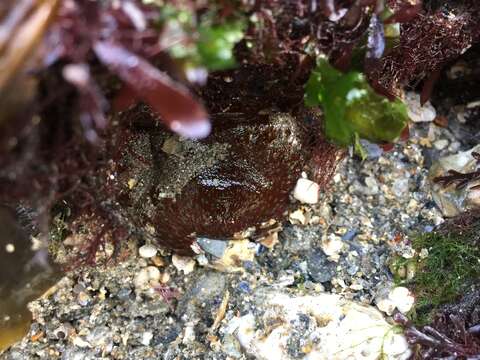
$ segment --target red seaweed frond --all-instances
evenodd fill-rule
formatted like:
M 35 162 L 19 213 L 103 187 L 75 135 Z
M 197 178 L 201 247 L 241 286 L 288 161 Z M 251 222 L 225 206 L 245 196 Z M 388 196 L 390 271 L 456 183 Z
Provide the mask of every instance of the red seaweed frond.
M 422 12 L 412 20 L 401 25 L 400 44 L 387 53 L 376 65 L 366 70 L 369 80 L 375 89 L 392 97 L 399 95 L 401 87 L 421 80 L 442 69 L 444 65 L 455 59 L 469 48 L 474 43 L 479 41 L 480 31 L 480 4 L 475 1 L 466 1 L 453 9 L 449 9 L 446 5 L 438 9 Z M 423 95 L 424 102 L 427 95 Z
M 466 173 L 461 173 L 457 171 L 453 170 L 448 170 L 447 175 L 441 176 L 434 178 L 434 182 L 439 184 L 444 187 L 447 187 L 454 184 L 457 189 L 461 189 L 466 187 L 469 183 L 474 181 L 480 179 L 480 153 L 472 152 L 473 158 L 477 161 L 477 165 L 478 169 L 474 171 Z M 473 188 L 477 189 L 480 185 L 478 185 Z

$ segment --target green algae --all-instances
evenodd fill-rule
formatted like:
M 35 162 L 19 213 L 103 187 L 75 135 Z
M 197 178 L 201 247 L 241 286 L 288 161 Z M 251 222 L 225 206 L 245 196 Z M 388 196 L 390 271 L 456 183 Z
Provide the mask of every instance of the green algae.
M 305 92 L 305 104 L 311 107 L 320 105 L 324 111 L 325 119 L 325 135 L 339 146 L 347 146 L 355 143 L 355 139 L 359 137 L 378 143 L 394 141 L 399 137 L 406 126 L 408 121 L 407 109 L 404 103 L 399 100 L 391 101 L 375 92 L 368 83 L 364 74 L 354 71 L 344 73 L 332 67 L 325 58 L 320 58 L 306 85 Z
M 428 255 L 423 257 L 417 256 L 411 259 L 396 259 L 393 263 L 393 268 L 407 265 L 415 261 L 416 267 L 416 273 L 412 279 L 404 280 L 403 284 L 409 287 L 414 293 L 416 297 L 415 308 L 410 312 L 409 317 L 418 325 L 424 325 L 431 322 L 436 312 L 444 305 L 457 301 L 473 286 L 478 284 L 480 277 L 480 249 L 477 239 L 480 229 L 480 221 L 478 221 L 464 230 L 444 228 L 439 231 L 417 235 L 412 242 L 412 246 L 418 253 L 423 249 L 428 250 Z M 397 276 L 396 281 L 402 282 Z

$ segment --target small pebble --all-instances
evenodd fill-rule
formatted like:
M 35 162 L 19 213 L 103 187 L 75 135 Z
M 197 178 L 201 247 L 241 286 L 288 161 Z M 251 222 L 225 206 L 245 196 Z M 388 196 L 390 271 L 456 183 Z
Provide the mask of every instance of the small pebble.
M 207 266 L 209 264 L 209 260 L 208 259 L 205 255 L 206 254 L 201 254 L 197 256 L 196 255 L 196 259 L 199 265 L 202 266 Z
M 185 257 L 176 255 L 172 255 L 172 263 L 177 270 L 182 271 L 186 275 L 190 273 L 194 270 L 195 265 L 195 261 L 194 259 L 190 257 Z
M 414 297 L 406 287 L 396 287 L 390 292 L 389 297 L 393 302 L 398 310 L 403 313 L 407 313 L 412 307 L 414 303 Z
M 449 144 L 448 140 L 444 139 L 439 139 L 434 142 L 433 145 L 437 150 L 441 150 L 445 149 L 448 145 Z
M 293 193 L 294 198 L 303 203 L 312 204 L 316 204 L 319 199 L 319 185 L 311 180 L 300 178 L 298 180 Z
M 155 256 L 157 252 L 157 248 L 154 246 L 149 244 L 145 244 L 139 248 L 139 253 L 140 257 L 145 258 L 151 258 Z
M 430 122 L 434 120 L 436 116 L 436 111 L 429 101 L 422 106 L 420 103 L 420 95 L 414 92 L 410 92 L 406 94 L 406 100 L 408 115 L 413 122 Z
M 241 281 L 238 285 L 238 289 L 245 293 L 250 293 L 251 291 L 249 284 L 245 281 Z
M 149 281 L 156 282 L 160 279 L 160 272 L 158 268 L 154 266 L 151 266 L 147 267 Z
M 394 181 L 392 189 L 393 193 L 399 198 L 402 198 L 403 196 L 407 195 L 409 187 L 409 183 L 408 179 L 405 178 L 401 178 Z
M 206 252 L 218 258 L 222 257 L 226 249 L 227 245 L 227 241 L 211 239 L 207 238 L 197 238 L 197 242 L 200 247 Z
M 300 224 L 305 225 L 307 222 L 306 217 L 301 209 L 297 209 L 297 210 L 289 214 L 289 219 L 290 223 L 295 224 Z
M 158 256 L 155 256 L 151 258 L 152 263 L 156 266 L 158 267 L 162 267 L 166 264 L 164 259 L 162 257 Z
M 160 275 L 160 281 L 163 285 L 164 284 L 168 283 L 171 277 L 169 273 L 167 272 L 165 272 Z
M 389 291 L 387 298 L 382 299 L 377 301 L 377 308 L 388 315 L 392 315 L 395 309 L 398 309 L 401 313 L 406 313 L 412 309 L 414 302 L 414 297 L 407 288 L 403 287 L 396 287 Z
M 90 300 L 90 296 L 85 292 L 80 292 L 77 297 L 77 302 L 78 300 L 79 305 L 84 306 L 88 305 L 88 304 Z
M 153 333 L 149 331 L 147 331 L 142 334 L 142 336 L 141 343 L 146 346 L 149 346 L 151 341 L 153 337 Z
M 330 234 L 327 239 L 322 240 L 321 247 L 324 253 L 328 256 L 334 261 L 338 261 L 341 252 L 344 244 L 340 237 L 339 237 L 334 234 Z
M 145 268 L 144 268 L 140 270 L 135 277 L 134 282 L 134 284 L 136 289 L 142 289 L 149 281 L 149 274 L 147 269 Z

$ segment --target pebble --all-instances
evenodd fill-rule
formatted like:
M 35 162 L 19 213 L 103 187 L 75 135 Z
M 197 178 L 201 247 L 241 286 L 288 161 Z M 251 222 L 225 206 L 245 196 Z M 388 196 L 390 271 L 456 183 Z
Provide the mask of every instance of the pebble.
M 430 122 L 434 120 L 436 116 L 436 110 L 428 100 L 423 106 L 420 103 L 420 94 L 413 92 L 407 92 L 406 95 L 405 101 L 407 105 L 407 109 L 408 115 L 413 122 Z
M 139 253 L 140 257 L 145 258 L 153 258 L 157 253 L 157 248 L 154 246 L 149 244 L 145 244 L 139 248 Z
M 299 201 L 303 203 L 314 204 L 318 203 L 319 199 L 319 185 L 313 181 L 303 178 L 299 178 L 297 182 L 293 192 L 293 197 Z
M 148 287 L 149 287 L 150 284 L 154 284 L 159 282 L 160 278 L 160 273 L 159 269 L 154 266 L 148 266 L 148 267 L 140 269 L 140 270 L 137 274 L 134 279 L 134 285 L 137 290 L 143 290 Z
M 169 273 L 167 272 L 165 272 L 161 274 L 160 278 L 160 282 L 163 284 L 165 284 L 169 282 L 171 277 Z
M 9 243 L 5 245 L 5 251 L 8 253 L 13 253 L 15 251 L 15 247 L 14 244 L 10 243 Z
M 434 142 L 433 145 L 437 150 L 442 150 L 446 148 L 449 144 L 449 141 L 445 139 L 439 139 Z
M 377 182 L 375 178 L 371 176 L 369 176 L 365 178 L 365 182 L 366 186 L 370 189 L 370 193 L 373 195 L 378 193 L 379 188 Z
M 251 291 L 250 285 L 245 281 L 241 281 L 238 285 L 238 289 L 245 293 L 250 293 Z
M 388 315 L 392 315 L 395 309 L 398 309 L 401 313 L 406 313 L 412 309 L 414 302 L 414 298 L 410 291 L 405 287 L 395 287 L 389 291 L 387 296 L 377 301 L 377 308 Z
M 89 295 L 85 292 L 80 292 L 77 296 L 77 300 L 79 304 L 79 305 L 84 306 L 88 305 L 91 299 Z
M 462 173 L 468 173 L 477 169 L 477 162 L 470 153 L 475 152 L 480 152 L 480 145 L 478 145 L 467 151 L 461 152 L 441 158 L 432 165 L 429 172 L 429 178 L 433 189 L 432 196 L 434 201 L 445 217 L 452 217 L 469 208 L 480 207 L 480 193 L 468 184 L 461 189 L 457 189 L 455 185 L 451 185 L 446 187 L 434 182 L 434 179 L 439 176 L 443 176 L 447 174 L 450 169 Z
M 217 240 L 206 238 L 197 238 L 196 240 L 199 246 L 206 252 L 218 258 L 222 257 L 227 247 L 228 242 L 224 240 Z
M 153 337 L 153 333 L 149 331 L 145 331 L 142 335 L 141 342 L 143 345 L 148 346 L 149 346 L 151 341 Z
M 162 267 L 166 265 L 166 264 L 165 260 L 161 257 L 157 256 L 155 256 L 151 258 L 152 263 L 156 266 L 158 267 Z
M 408 194 L 409 186 L 409 180 L 406 178 L 399 178 L 401 179 L 396 179 L 393 184 L 392 190 L 395 195 L 399 198 L 401 198 L 407 195 Z
M 278 232 L 274 232 L 268 235 L 260 241 L 261 245 L 269 249 L 273 249 L 274 247 L 278 242 Z
M 322 238 L 321 248 L 325 254 L 329 257 L 334 261 L 338 261 L 338 260 L 340 256 L 340 252 L 342 251 L 344 244 L 340 237 L 332 233 L 327 237 L 323 239 Z
M 305 225 L 307 222 L 306 216 L 304 215 L 304 211 L 300 210 L 302 209 L 297 209 L 289 214 L 289 219 L 290 223 L 294 224 L 298 224 Z
M 229 272 L 244 271 L 244 266 L 247 267 L 248 262 L 253 262 L 256 252 L 258 248 L 258 244 L 249 241 L 250 240 L 244 240 L 239 240 L 227 241 L 228 245 L 226 250 L 222 257 L 211 262 L 211 266 L 216 269 L 223 272 Z
M 307 259 L 307 264 L 308 272 L 315 282 L 322 283 L 330 281 L 336 273 L 336 263 L 328 260 L 327 256 L 321 251 L 314 249 L 309 255 Z
M 160 272 L 158 268 L 154 266 L 148 266 L 147 268 L 148 276 L 150 281 L 157 282 L 160 278 Z
M 181 271 L 186 275 L 190 273 L 194 270 L 195 266 L 195 261 L 193 258 L 189 257 L 180 256 L 176 254 L 172 256 L 172 263 L 175 268 L 179 271 Z
M 368 140 L 360 139 L 360 143 L 367 154 L 367 159 L 369 160 L 373 160 L 379 158 L 383 153 L 383 149 L 378 145 L 374 143 L 369 142 Z

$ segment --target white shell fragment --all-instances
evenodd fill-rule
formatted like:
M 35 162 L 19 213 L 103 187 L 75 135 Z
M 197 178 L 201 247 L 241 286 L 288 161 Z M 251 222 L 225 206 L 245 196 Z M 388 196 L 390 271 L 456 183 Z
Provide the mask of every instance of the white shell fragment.
M 312 204 L 316 204 L 319 199 L 319 185 L 312 181 L 304 178 L 300 178 L 297 182 L 293 194 L 294 198 L 303 203 Z

